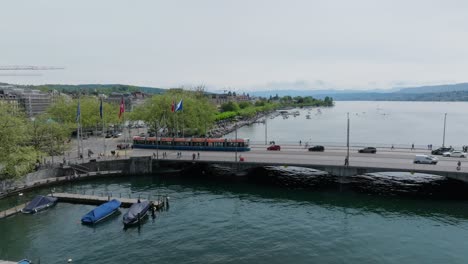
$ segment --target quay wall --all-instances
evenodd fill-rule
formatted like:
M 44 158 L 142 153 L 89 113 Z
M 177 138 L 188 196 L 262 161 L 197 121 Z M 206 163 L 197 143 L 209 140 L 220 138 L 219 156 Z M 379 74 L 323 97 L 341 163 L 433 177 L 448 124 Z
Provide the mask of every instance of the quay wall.
M 30 173 L 21 179 L 15 180 L 6 180 L 0 181 L 0 198 L 12 192 L 45 186 L 49 184 L 57 184 L 58 177 L 68 176 L 66 180 L 75 180 L 93 177 L 102 177 L 108 175 L 99 172 L 119 172 L 111 174 L 112 176 L 123 175 L 148 175 L 161 172 L 178 172 L 183 171 L 194 172 L 199 168 L 207 167 L 214 165 L 228 169 L 228 172 L 221 176 L 243 176 L 247 170 L 257 167 L 268 166 L 293 166 L 311 168 L 327 172 L 332 175 L 343 177 L 376 172 L 404 172 L 433 174 L 461 181 L 468 183 L 468 173 L 458 172 L 453 171 L 409 170 L 391 168 L 346 166 L 313 164 L 279 164 L 252 162 L 214 161 L 199 161 L 168 160 L 162 159 L 156 160 L 149 157 L 132 157 L 128 159 L 104 160 L 79 164 L 79 168 L 87 170 L 86 174 L 82 172 L 76 178 L 76 171 L 73 166 L 69 166 L 45 169 Z M 79 177 L 84 175 L 88 177 Z

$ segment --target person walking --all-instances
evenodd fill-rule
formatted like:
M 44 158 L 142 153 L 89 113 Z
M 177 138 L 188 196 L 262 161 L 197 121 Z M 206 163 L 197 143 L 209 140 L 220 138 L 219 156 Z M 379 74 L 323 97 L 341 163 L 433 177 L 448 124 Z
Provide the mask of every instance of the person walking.
M 455 168 L 459 171 L 461 168 L 461 162 L 460 159 L 457 163 L 457 168 Z
M 349 160 L 347 156 L 345 159 L 344 166 L 349 166 Z
M 200 159 L 200 153 L 198 151 L 197 155 L 197 159 Z
M 411 147 L 411 150 L 414 150 L 414 142 Z
M 196 154 L 194 152 L 192 155 L 192 159 L 195 160 L 196 156 Z

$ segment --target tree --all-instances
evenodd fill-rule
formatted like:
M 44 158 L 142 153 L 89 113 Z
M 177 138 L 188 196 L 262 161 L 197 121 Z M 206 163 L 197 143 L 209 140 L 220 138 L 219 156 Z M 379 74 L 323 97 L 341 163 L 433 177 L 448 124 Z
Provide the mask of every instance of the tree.
M 204 135 L 207 130 L 211 128 L 214 122 L 216 110 L 214 106 L 210 103 L 206 97 L 197 92 L 178 90 L 173 90 L 161 95 L 156 95 L 151 98 L 146 100 L 143 104 L 134 109 L 130 116 L 131 120 L 143 120 L 149 125 L 152 130 L 157 131 L 167 130 L 173 135 L 183 131 L 194 135 Z M 172 102 L 178 102 L 183 99 L 183 111 L 171 112 L 171 108 Z
M 65 141 L 70 137 L 73 127 L 71 124 L 60 124 L 52 119 L 47 115 L 42 115 L 37 117 L 29 123 L 29 129 L 31 136 L 32 147 L 39 152 L 45 153 L 51 156 L 63 154 L 66 148 Z
M 0 178 L 15 178 L 30 172 L 34 166 L 39 153 L 29 146 L 28 146 L 32 137 L 28 131 L 28 121 L 24 113 L 20 110 L 15 108 L 8 104 L 0 103 Z
M 105 102 L 103 104 L 103 120 L 101 120 L 99 109 L 100 103 L 99 98 L 84 96 L 79 99 L 80 105 L 81 125 L 85 128 L 94 128 L 98 126 L 101 127 L 103 121 L 107 124 L 116 124 L 121 122 L 118 117 L 119 109 L 119 105 L 115 103 L 113 104 Z M 75 129 L 77 122 L 76 120 L 77 116 L 78 99 L 66 99 L 65 97 L 61 97 L 58 101 L 48 108 L 47 112 L 50 118 L 61 124 L 75 124 Z
M 221 105 L 221 110 L 222 112 L 235 111 L 239 111 L 240 109 L 239 105 L 235 102 L 232 101 L 225 103 Z

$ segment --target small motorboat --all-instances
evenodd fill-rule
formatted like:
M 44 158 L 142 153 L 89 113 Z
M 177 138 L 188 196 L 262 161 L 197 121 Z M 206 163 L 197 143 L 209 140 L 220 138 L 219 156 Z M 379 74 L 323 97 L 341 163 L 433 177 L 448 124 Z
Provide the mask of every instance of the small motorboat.
M 42 210 L 44 210 L 55 205 L 57 202 L 58 198 L 49 196 L 37 195 L 34 199 L 27 204 L 21 211 L 23 213 L 27 214 L 31 214 L 36 213 Z
M 107 202 L 97 207 L 83 216 L 81 220 L 82 224 L 95 224 L 101 221 L 110 216 L 114 213 L 117 212 L 119 207 L 120 207 L 121 203 L 119 200 L 114 199 L 112 200 Z
M 123 222 L 124 226 L 128 226 L 138 224 L 144 216 L 146 216 L 152 204 L 148 201 L 140 201 L 132 204 L 128 211 L 124 214 L 123 218 Z
M 22 259 L 24 260 L 21 260 L 17 263 L 20 264 L 31 264 L 34 262 L 31 262 L 31 261 L 27 259 Z

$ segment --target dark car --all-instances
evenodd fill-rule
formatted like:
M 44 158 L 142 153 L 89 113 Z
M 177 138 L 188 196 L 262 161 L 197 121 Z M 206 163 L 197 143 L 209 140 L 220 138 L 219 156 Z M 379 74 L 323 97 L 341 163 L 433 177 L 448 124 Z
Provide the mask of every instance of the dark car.
M 272 150 L 277 151 L 275 150 L 280 151 L 281 149 L 282 148 L 278 145 L 272 145 L 268 147 L 267 150 Z
M 324 146 L 318 145 L 314 146 L 313 146 L 309 148 L 308 147 L 308 151 L 324 151 Z
M 357 151 L 360 153 L 376 153 L 376 148 L 374 147 L 366 147 Z
M 434 155 L 443 155 L 443 153 L 448 152 L 452 152 L 454 149 L 451 147 L 442 147 L 432 151 L 431 154 Z
M 130 146 L 130 144 L 126 143 L 122 143 L 117 145 L 117 149 L 128 149 Z

